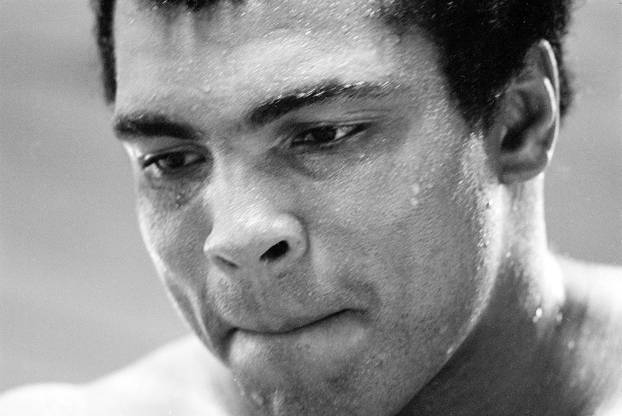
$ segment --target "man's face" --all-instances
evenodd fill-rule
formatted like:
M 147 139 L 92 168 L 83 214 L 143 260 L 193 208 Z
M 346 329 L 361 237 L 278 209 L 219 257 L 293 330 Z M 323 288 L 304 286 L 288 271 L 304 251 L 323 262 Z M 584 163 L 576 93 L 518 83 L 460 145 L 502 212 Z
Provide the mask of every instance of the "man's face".
M 415 31 L 398 38 L 379 18 L 373 1 L 296 1 L 224 3 L 196 13 L 169 6 L 151 8 L 145 1 L 119 0 L 115 17 L 118 88 L 116 103 L 117 129 L 135 166 L 140 224 L 150 254 L 173 299 L 202 341 L 228 366 L 251 402 L 268 414 L 394 414 L 440 369 L 471 329 L 485 304 L 493 281 L 496 235 L 488 229 L 495 211 L 486 203 L 490 173 L 481 138 L 472 134 L 455 108 L 440 70 L 435 46 Z

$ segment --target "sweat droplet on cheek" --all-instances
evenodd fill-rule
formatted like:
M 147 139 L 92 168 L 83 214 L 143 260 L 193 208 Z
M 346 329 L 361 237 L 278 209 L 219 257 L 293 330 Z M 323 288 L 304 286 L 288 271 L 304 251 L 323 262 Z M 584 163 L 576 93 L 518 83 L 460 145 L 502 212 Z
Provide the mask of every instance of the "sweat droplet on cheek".
M 419 202 L 419 201 L 418 197 L 421 191 L 421 187 L 418 183 L 414 183 L 411 187 L 411 193 L 410 202 L 413 207 L 414 207 L 418 206 Z

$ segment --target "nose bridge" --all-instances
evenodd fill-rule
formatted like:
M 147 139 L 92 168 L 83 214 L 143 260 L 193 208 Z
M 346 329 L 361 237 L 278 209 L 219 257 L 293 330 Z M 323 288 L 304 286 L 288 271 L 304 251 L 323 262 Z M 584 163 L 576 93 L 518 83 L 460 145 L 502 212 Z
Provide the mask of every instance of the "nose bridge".
M 302 224 L 287 208 L 285 195 L 277 189 L 278 185 L 265 178 L 244 174 L 240 169 L 232 169 L 219 186 L 220 190 L 212 201 L 213 228 L 205 240 L 204 249 L 205 255 L 212 264 L 228 274 L 265 273 L 281 275 L 291 267 L 303 256 L 307 249 L 307 238 Z

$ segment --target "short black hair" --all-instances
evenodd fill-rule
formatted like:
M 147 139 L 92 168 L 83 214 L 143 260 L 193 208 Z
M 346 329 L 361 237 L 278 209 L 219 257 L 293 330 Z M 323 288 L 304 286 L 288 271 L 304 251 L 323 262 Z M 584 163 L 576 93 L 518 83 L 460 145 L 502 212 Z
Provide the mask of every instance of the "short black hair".
M 466 118 L 471 121 L 485 120 L 494 110 L 499 96 L 508 82 L 523 68 L 525 56 L 530 47 L 542 39 L 547 40 L 552 46 L 558 65 L 560 85 L 560 111 L 563 116 L 572 101 L 572 91 L 567 70 L 564 64 L 563 41 L 569 23 L 572 0 L 395 0 L 385 15 L 392 26 L 403 30 L 414 24 L 420 27 L 440 49 L 441 65 L 446 76 L 452 93 Z
M 568 74 L 565 67 L 562 41 L 567 31 L 572 0 L 391 0 L 382 7 L 382 15 L 386 22 L 400 32 L 406 30 L 413 25 L 419 26 L 440 49 L 441 65 L 449 83 L 451 94 L 456 100 L 465 118 L 470 122 L 485 121 L 494 111 L 498 98 L 509 81 L 523 68 L 525 56 L 529 48 L 541 39 L 545 39 L 551 44 L 558 63 L 560 82 L 560 112 L 564 116 L 573 96 Z M 105 97 L 108 102 L 114 102 L 116 91 L 113 21 L 114 0 L 91 0 L 96 16 L 96 34 L 102 65 Z M 182 4 L 191 10 L 196 11 L 219 0 L 147 0 L 157 7 L 164 7 Z

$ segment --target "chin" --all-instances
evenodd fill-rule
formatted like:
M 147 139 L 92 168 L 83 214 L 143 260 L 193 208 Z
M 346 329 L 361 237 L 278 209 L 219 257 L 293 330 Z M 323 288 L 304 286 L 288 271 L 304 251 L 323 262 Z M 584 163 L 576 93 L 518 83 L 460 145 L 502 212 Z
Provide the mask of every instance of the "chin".
M 420 366 L 404 366 L 402 359 L 392 361 L 390 355 L 373 353 L 374 345 L 367 345 L 361 353 L 347 360 L 305 354 L 290 356 L 278 347 L 273 350 L 267 351 L 257 347 L 253 350 L 247 350 L 245 357 L 235 357 L 227 363 L 240 387 L 245 398 L 252 410 L 250 414 L 265 415 L 286 415 L 333 416 L 346 415 L 369 416 L 391 416 L 399 412 L 425 383 L 434 372 L 433 366 L 441 366 L 440 362 L 431 363 L 435 357 L 430 356 L 430 360 L 421 360 Z
M 356 389 L 352 389 L 350 375 L 345 374 L 341 377 L 333 380 L 323 380 L 314 382 L 314 380 L 304 380 L 304 374 L 281 374 L 275 378 L 264 377 L 260 379 L 246 376 L 236 377 L 242 389 L 243 394 L 249 405 L 253 414 L 277 416 L 304 415 L 312 416 L 339 415 L 378 415 L 377 412 L 365 412 L 361 407 L 362 403 Z
M 306 345 L 301 342 L 288 343 L 281 340 L 267 344 L 265 340 L 246 339 L 235 341 L 236 345 L 230 350 L 228 365 L 241 386 L 245 397 L 254 410 L 252 414 L 273 415 L 321 415 L 362 414 L 353 407 L 359 403 L 358 397 L 361 393 L 354 386 L 360 385 L 359 381 L 365 362 L 364 357 L 351 348 L 345 348 L 339 352 L 339 342 L 332 346 L 333 351 L 320 352 L 317 345 Z

